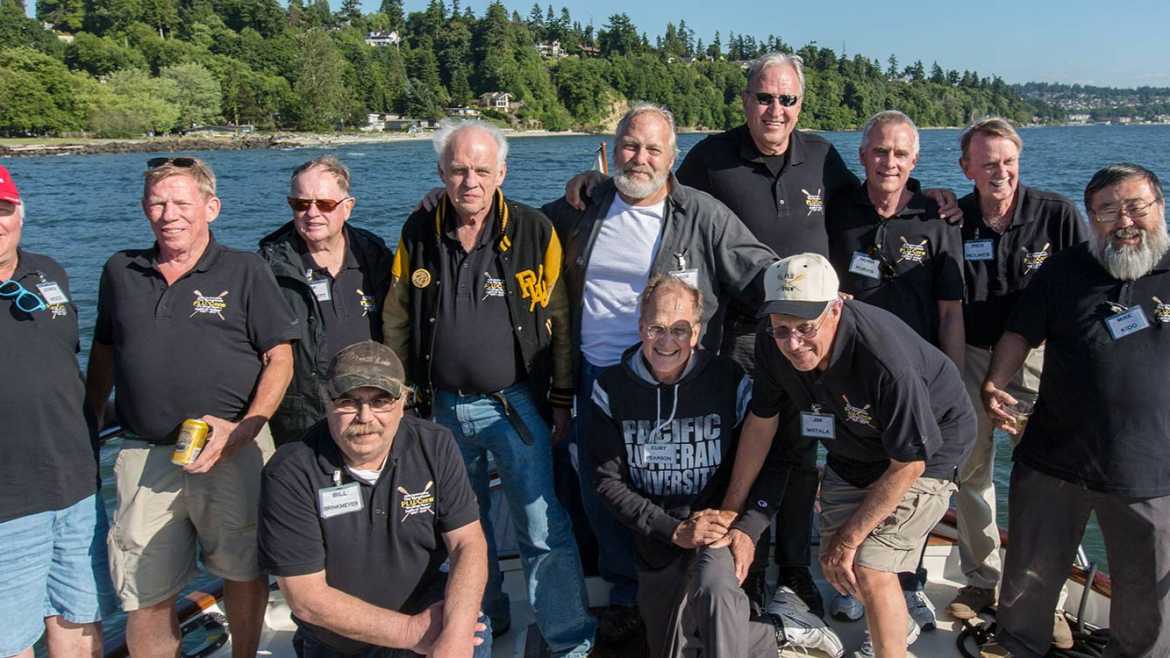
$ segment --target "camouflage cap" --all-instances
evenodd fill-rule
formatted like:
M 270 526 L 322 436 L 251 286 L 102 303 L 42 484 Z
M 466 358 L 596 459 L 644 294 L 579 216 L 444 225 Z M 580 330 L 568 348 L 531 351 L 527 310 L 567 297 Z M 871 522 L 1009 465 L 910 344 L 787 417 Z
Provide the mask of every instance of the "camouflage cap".
M 367 340 L 347 346 L 338 352 L 330 364 L 326 379 L 326 389 L 331 398 L 337 398 L 353 390 L 364 387 L 371 387 L 379 389 L 398 399 L 403 395 L 405 375 L 401 361 L 390 347 L 373 341 Z

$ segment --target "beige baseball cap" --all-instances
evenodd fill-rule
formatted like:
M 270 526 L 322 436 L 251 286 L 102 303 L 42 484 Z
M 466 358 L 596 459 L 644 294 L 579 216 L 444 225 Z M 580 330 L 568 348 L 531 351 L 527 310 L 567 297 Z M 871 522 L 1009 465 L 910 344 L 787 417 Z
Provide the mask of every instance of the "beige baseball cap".
M 765 300 L 758 314 L 759 318 L 771 314 L 788 315 L 805 319 L 815 319 L 823 313 L 829 303 L 837 299 L 839 290 L 839 278 L 829 262 L 824 256 L 813 253 L 803 253 L 779 260 L 766 269 L 764 275 Z

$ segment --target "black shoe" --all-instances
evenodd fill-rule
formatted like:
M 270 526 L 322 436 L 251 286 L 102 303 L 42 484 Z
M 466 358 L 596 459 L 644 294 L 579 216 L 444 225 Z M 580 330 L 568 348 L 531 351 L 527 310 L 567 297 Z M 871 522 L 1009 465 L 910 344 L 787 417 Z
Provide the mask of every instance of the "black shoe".
M 646 633 L 644 623 L 637 608 L 630 606 L 613 605 L 602 609 L 598 612 L 597 639 L 598 644 L 616 645 L 623 644 L 638 635 Z
M 819 589 L 815 583 L 808 568 L 804 567 L 781 567 L 779 573 L 778 586 L 786 586 L 793 590 L 797 595 L 808 607 L 813 614 L 820 618 L 824 618 L 824 603 Z
M 765 573 L 763 571 L 749 572 L 742 586 L 742 588 L 747 595 L 752 608 L 753 615 L 758 616 L 763 614 L 770 600 L 770 594 Z
M 492 620 L 492 635 L 493 639 L 501 637 L 510 631 L 511 623 L 510 617 L 497 623 L 497 620 Z

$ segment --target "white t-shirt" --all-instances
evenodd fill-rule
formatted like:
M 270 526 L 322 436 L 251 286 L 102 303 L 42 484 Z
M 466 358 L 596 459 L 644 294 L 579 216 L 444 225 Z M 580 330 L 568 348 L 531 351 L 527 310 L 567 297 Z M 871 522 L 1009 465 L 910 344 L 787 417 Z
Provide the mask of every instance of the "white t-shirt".
M 661 236 L 666 200 L 651 206 L 630 206 L 616 194 L 599 229 L 590 257 L 585 277 L 581 331 L 582 352 L 592 365 L 606 367 L 619 363 L 622 352 L 638 341 L 638 297 L 647 283 Z

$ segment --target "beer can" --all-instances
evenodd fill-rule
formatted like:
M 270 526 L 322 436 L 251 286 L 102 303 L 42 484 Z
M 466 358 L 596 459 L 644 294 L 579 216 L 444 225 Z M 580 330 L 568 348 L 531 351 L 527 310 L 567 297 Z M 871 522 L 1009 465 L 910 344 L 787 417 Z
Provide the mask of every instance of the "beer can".
M 187 419 L 182 423 L 179 434 L 171 460 L 174 464 L 182 466 L 189 465 L 195 461 L 204 448 L 209 431 L 209 425 L 205 422 L 193 419 Z

